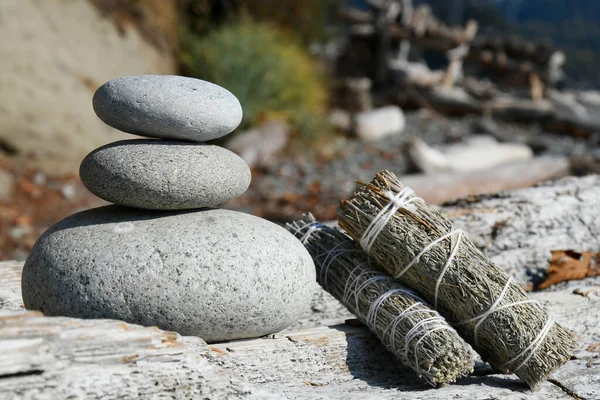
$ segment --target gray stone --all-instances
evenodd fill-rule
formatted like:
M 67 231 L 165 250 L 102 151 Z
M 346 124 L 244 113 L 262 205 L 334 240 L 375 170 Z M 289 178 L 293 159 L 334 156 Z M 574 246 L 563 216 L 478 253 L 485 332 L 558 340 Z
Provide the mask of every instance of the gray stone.
M 168 139 L 177 139 L 195 141 L 206 141 L 227 135 L 238 126 L 242 118 L 242 108 L 236 97 L 225 89 L 215 84 L 197 79 L 170 75 L 141 75 L 114 79 L 101 86 L 96 92 L 93 98 L 93 107 L 99 118 L 107 124 L 122 131 L 138 135 Z
M 251 176 L 250 169 L 241 158 L 229 150 L 213 145 L 175 141 L 151 140 L 138 139 L 112 143 L 95 150 L 83 159 L 80 169 L 80 177 L 87 189 L 100 198 L 116 204 L 139 208 L 163 210 L 176 210 L 198 208 L 217 205 L 243 194 L 250 184 Z
M 234 137 L 225 144 L 225 146 L 239 155 L 247 163 L 252 167 L 269 165 L 274 159 L 276 155 L 282 152 L 289 142 L 290 136 L 290 128 L 287 123 L 280 121 L 271 121 L 244 132 L 237 133 Z
M 394 105 L 390 105 L 374 110 L 357 113 L 354 118 L 354 127 L 356 135 L 361 139 L 365 141 L 373 141 L 380 140 L 388 136 L 396 134 L 401 134 L 404 130 L 406 126 L 406 120 L 402 109 Z
M 314 287 L 315 271 L 312 259 L 301 243 L 284 229 L 268 221 L 243 213 L 219 209 L 185 212 L 146 211 L 117 206 L 108 206 L 80 212 L 59 222 L 42 235 L 32 250 L 25 264 L 22 279 L 22 295 L 27 309 L 39 310 L 50 316 L 120 319 L 129 322 L 201 337 L 208 342 L 260 336 L 279 331 L 290 325 L 308 309 Z

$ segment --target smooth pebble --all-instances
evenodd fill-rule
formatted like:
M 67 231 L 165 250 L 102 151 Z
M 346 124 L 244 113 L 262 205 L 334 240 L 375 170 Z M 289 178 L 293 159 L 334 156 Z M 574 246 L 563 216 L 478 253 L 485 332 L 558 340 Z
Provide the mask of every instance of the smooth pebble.
M 251 173 L 247 164 L 233 152 L 218 146 L 195 143 L 146 139 L 139 139 L 115 142 L 92 151 L 82 162 L 80 168 L 80 178 L 88 190 L 100 198 L 116 204 L 145 209 L 166 210 L 191 209 L 218 205 L 239 196 L 245 192 L 251 182 Z
M 243 112 L 238 99 L 226 89 L 209 82 L 192 78 L 170 75 L 139 75 L 119 78 L 106 82 L 95 93 L 93 99 L 93 108 L 99 118 L 107 124 L 122 131 L 138 135 L 166 139 L 173 139 L 203 142 L 224 136 L 233 131 L 241 123 Z

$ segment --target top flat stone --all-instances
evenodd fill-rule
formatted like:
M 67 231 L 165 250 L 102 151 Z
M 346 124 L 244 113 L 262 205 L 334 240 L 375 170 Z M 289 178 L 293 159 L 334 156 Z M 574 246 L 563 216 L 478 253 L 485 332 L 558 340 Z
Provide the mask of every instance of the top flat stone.
M 103 84 L 96 92 L 93 98 L 93 108 L 98 117 L 107 124 L 122 131 L 138 135 L 166 139 L 175 139 L 202 142 L 225 136 L 234 130 L 242 120 L 242 108 L 236 97 L 224 88 L 206 81 L 187 77 L 167 75 L 141 75 L 114 79 Z

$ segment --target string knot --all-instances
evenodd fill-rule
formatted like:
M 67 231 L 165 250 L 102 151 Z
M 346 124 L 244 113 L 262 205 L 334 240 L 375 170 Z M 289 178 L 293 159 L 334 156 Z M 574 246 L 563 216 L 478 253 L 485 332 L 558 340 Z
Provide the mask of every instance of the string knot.
M 370 252 L 370 250 L 378 236 L 396 212 L 400 209 L 405 209 L 412 212 L 416 210 L 415 206 L 412 203 L 418 199 L 412 189 L 408 187 L 405 187 L 395 194 L 391 191 L 386 191 L 385 196 L 390 200 L 375 217 L 364 232 L 360 242 L 361 247 L 367 252 Z

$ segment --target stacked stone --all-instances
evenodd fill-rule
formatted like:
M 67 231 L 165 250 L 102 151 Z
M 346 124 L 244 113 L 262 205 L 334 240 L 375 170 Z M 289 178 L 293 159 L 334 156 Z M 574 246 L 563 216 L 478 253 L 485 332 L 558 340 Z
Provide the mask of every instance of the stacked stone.
M 80 172 L 81 181 L 95 195 L 115 205 L 84 211 L 59 222 L 41 236 L 26 261 L 22 281 L 23 297 L 26 308 L 40 310 L 47 314 L 86 318 L 113 318 L 201 337 L 208 342 L 260 336 L 278 331 L 292 324 L 309 305 L 315 278 L 315 270 L 311 257 L 302 245 L 286 230 L 266 220 L 246 214 L 212 207 L 241 195 L 250 186 L 251 170 L 239 156 L 223 148 L 203 142 L 227 135 L 237 127 L 242 117 L 242 108 L 234 95 L 221 87 L 205 81 L 177 76 L 133 76 L 109 81 L 98 89 L 93 100 L 94 111 L 108 125 L 126 132 L 158 139 L 138 139 L 115 142 L 92 151 L 82 162 Z

